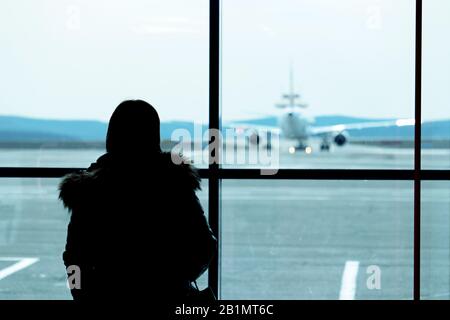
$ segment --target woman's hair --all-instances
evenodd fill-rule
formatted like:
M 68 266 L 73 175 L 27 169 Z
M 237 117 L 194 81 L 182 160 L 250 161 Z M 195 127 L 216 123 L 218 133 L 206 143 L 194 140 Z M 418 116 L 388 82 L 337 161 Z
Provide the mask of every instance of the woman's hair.
M 111 116 L 107 132 L 106 143 L 106 151 L 111 154 L 124 155 L 128 156 L 137 153 L 150 153 L 161 152 L 160 145 L 160 120 L 157 111 L 148 103 L 142 100 L 126 100 L 119 104 Z

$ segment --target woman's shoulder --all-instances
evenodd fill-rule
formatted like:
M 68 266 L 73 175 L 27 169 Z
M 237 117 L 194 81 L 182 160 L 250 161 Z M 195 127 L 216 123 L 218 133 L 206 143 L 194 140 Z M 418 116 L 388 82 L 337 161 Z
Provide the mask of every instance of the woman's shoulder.
M 65 207 L 71 210 L 76 206 L 85 202 L 89 198 L 95 196 L 99 191 L 115 185 L 126 186 L 130 183 L 135 183 L 140 186 L 143 182 L 148 182 L 153 181 L 153 185 L 163 186 L 161 184 L 168 186 L 173 190 L 175 189 L 194 192 L 201 189 L 201 179 L 198 170 L 189 159 L 179 154 L 168 152 L 162 152 L 157 158 L 157 162 L 154 158 L 149 161 L 142 160 L 134 162 L 128 162 L 124 165 L 116 166 L 112 160 L 102 156 L 86 170 L 82 170 L 71 173 L 63 177 L 59 185 L 59 197 L 62 201 Z
M 63 203 L 64 207 L 72 210 L 75 206 L 81 202 L 89 194 L 92 187 L 98 179 L 100 169 L 92 170 L 80 170 L 66 175 L 62 178 L 58 188 L 59 190 L 59 198 Z
M 161 152 L 161 160 L 159 163 L 163 170 L 160 172 L 163 176 L 167 174 L 167 178 L 172 182 L 178 183 L 190 188 L 192 191 L 201 190 L 201 178 L 199 174 L 198 170 L 188 158 L 180 154 L 175 153 L 171 152 Z

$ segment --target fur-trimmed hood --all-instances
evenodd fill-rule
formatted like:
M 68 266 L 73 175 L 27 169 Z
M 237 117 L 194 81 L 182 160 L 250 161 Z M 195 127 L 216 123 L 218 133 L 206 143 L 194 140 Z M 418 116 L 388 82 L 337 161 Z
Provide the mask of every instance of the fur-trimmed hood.
M 164 179 L 180 188 L 185 190 L 196 191 L 201 189 L 201 179 L 196 168 L 185 158 L 180 155 L 167 152 L 163 152 L 155 156 L 134 161 L 116 159 L 107 153 L 98 158 L 88 169 L 68 174 L 63 177 L 59 185 L 59 199 L 62 200 L 64 207 L 73 210 L 78 205 L 95 192 L 97 188 L 107 184 L 109 179 L 113 182 L 119 175 L 128 176 L 135 176 L 136 180 L 142 177 L 143 180 L 157 176 Z

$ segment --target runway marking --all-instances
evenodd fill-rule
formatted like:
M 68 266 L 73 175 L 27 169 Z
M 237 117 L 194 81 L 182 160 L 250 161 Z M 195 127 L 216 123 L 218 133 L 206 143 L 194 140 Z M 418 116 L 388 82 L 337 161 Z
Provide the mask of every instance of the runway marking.
M 356 292 L 356 284 L 357 276 L 359 268 L 359 261 L 346 261 L 342 277 L 340 294 L 339 296 L 339 300 L 354 300 Z
M 12 274 L 17 272 L 30 266 L 40 260 L 38 259 L 40 258 L 29 258 L 7 257 L 0 257 L 0 261 L 17 261 L 17 262 L 10 266 L 0 270 L 0 280 L 4 279 Z

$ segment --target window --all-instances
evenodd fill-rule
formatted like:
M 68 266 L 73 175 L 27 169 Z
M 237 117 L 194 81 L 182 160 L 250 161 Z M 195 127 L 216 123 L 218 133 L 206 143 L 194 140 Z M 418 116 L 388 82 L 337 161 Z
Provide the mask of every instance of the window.
M 0 261 L 2 290 L 0 292 L 0 299 L 70 299 L 70 293 L 66 286 L 66 273 L 62 260 L 62 254 L 65 244 L 67 224 L 69 220 L 69 216 L 58 199 L 57 187 L 59 179 L 4 178 L 0 180 L 1 185 L 0 220 L 0 242 L 1 252 Z M 11 274 L 5 272 L 16 263 L 25 263 L 24 270 L 20 268 Z
M 421 248 L 423 257 L 422 262 L 423 278 L 421 283 L 424 299 L 450 299 L 450 273 L 449 275 L 450 266 L 450 185 L 449 181 L 425 181 L 422 186 L 422 196 L 421 200 L 422 206 L 422 234 L 423 242 Z
M 450 47 L 442 39 L 450 30 L 450 22 L 446 14 L 450 8 L 450 2 L 441 0 L 433 0 L 429 1 L 424 1 L 423 56 L 423 105 L 422 144 L 422 157 L 423 167 L 427 169 L 450 169 L 450 127 L 449 123 L 450 115 L 450 110 L 449 106 L 450 100 L 447 93 L 447 89 L 450 83 Z
M 302 181 L 280 180 L 269 181 L 253 180 L 225 180 L 222 185 L 222 263 L 221 296 L 225 299 L 336 299 L 343 298 L 366 299 L 412 299 L 413 249 L 413 190 L 411 181 L 392 181 L 316 180 Z M 375 278 L 377 273 L 381 273 L 380 282 Z
M 70 217 L 58 199 L 58 194 L 57 190 L 59 179 L 51 178 L 1 178 L 0 183 L 0 279 L 1 283 L 0 300 L 27 299 L 72 299 L 66 284 L 66 272 L 62 260 L 62 254 L 65 246 L 67 225 Z M 203 181 L 202 186 L 203 191 L 197 193 L 203 208 L 208 208 L 207 196 L 208 190 L 207 181 Z M 207 283 L 207 273 L 198 280 L 199 287 L 205 287 Z M 14 267 L 19 263 L 21 267 Z
M 108 120 L 115 107 L 123 100 L 140 98 L 148 101 L 158 108 L 162 123 L 163 147 L 170 148 L 171 135 L 174 128 L 193 131 L 192 121 L 201 127 L 208 125 L 208 4 L 207 0 L 184 1 L 180 0 L 158 1 L 137 0 L 127 1 L 80 1 L 64 2 L 56 0 L 46 1 L 16 1 L 8 0 L 1 3 L 0 18 L 0 28 L 4 31 L 1 36 L 0 65 L 0 84 L 3 93 L 0 99 L 0 126 L 1 166 L 32 167 L 86 167 L 103 152 Z
M 148 1 L 135 1 L 125 3 L 108 2 L 106 7 L 82 1 L 78 8 L 50 2 L 43 6 L 5 2 L 0 22 L 5 30 L 0 62 L 3 71 L 0 83 L 8 93 L 1 98 L 2 113 L 63 118 L 79 117 L 100 118 L 110 113 L 106 109 L 117 105 L 114 101 L 129 97 L 151 98 L 157 106 L 184 102 L 183 108 L 161 109 L 162 117 L 170 118 L 173 110 L 182 118 L 208 125 L 212 129 L 242 128 L 244 147 L 265 137 L 259 131 L 267 122 L 252 121 L 257 129 L 249 132 L 246 122 L 258 113 L 272 113 L 279 94 L 288 89 L 291 60 L 295 86 L 315 113 L 321 105 L 330 114 L 338 108 L 333 102 L 347 105 L 338 111 L 365 120 L 361 103 L 368 100 L 370 116 L 384 121 L 401 120 L 390 137 L 403 138 L 401 147 L 360 135 L 359 144 L 343 149 L 333 146 L 331 151 L 298 153 L 299 146 L 285 150 L 276 172 L 262 175 L 263 163 L 244 165 L 227 161 L 228 140 L 223 148 L 194 150 L 220 161 L 206 164 L 197 160 L 204 183 L 204 192 L 201 196 L 213 230 L 219 239 L 219 251 L 200 285 L 204 287 L 206 278 L 219 297 L 229 299 L 448 299 L 448 186 L 450 174 L 447 150 L 427 146 L 427 120 L 445 119 L 445 97 L 437 100 L 446 81 L 445 67 L 445 48 L 437 49 L 438 41 L 445 32 L 444 10 L 438 10 L 445 0 L 430 0 L 422 11 L 422 0 L 410 1 L 291 1 L 243 3 L 231 0 L 210 0 L 209 4 L 201 0 L 188 4 L 173 0 L 170 7 L 161 1 L 150 11 Z M 56 200 L 56 179 L 77 166 L 87 166 L 101 150 L 66 150 L 58 145 L 53 153 L 41 147 L 31 151 L 3 140 L 0 156 L 0 189 L 5 196 L 0 203 L 0 228 L 11 231 L 0 233 L 0 271 L 15 262 L 8 258 L 37 258 L 19 273 L 1 279 L 0 297 L 21 298 L 64 297 L 64 273 L 59 264 L 59 242 L 44 248 L 44 242 L 49 240 L 42 230 L 53 230 L 56 239 L 63 239 L 65 226 L 64 215 Z M 119 15 L 139 17 L 134 36 L 119 42 L 106 37 L 113 34 L 120 36 L 129 31 L 121 25 L 109 25 Z M 57 50 L 46 55 L 42 45 L 32 33 L 49 36 L 47 40 Z M 70 70 L 77 78 L 66 78 L 63 68 L 48 69 L 49 65 L 63 66 L 68 58 L 75 58 Z M 133 77 L 136 73 L 143 77 L 158 74 L 158 81 L 150 84 L 154 91 L 147 91 L 142 80 Z M 80 59 L 97 61 L 88 77 Z M 354 91 L 344 90 L 339 75 L 345 72 Z M 25 21 L 16 19 L 19 12 L 33 12 L 40 13 Z M 91 88 L 95 79 L 113 78 L 97 90 Z M 2 128 L 7 138 L 14 121 L 9 117 Z M 18 90 L 29 92 L 34 99 L 33 109 Z M 77 45 L 82 43 L 99 49 L 91 55 Z M 209 40 L 209 101 L 206 94 L 208 47 Z M 73 18 L 80 14 L 79 29 L 76 22 L 51 10 L 58 10 Z M 49 89 L 62 84 L 56 79 L 66 79 L 68 85 L 56 92 Z M 119 69 L 108 70 L 116 58 L 123 62 Z M 312 151 L 319 151 L 321 140 L 312 140 Z M 73 40 L 60 44 L 62 30 Z M 22 135 L 39 136 L 33 127 Z M 35 46 L 37 55 L 30 56 L 27 49 Z M 381 134 L 381 129 L 368 128 L 372 134 Z M 36 291 L 30 292 L 29 283 L 37 283 Z M 377 271 L 381 273 L 381 286 L 378 290 Z M 352 39 L 361 42 L 351 51 Z M 27 240 L 32 233 L 37 235 L 32 243 Z M 41 105 L 51 106 L 44 115 Z M 285 97 L 296 101 L 295 92 Z M 440 61 L 422 66 L 422 61 Z M 318 42 L 313 36 L 316 30 L 320 36 Z M 343 162 L 346 151 L 352 154 Z M 344 136 L 356 138 L 350 131 Z M 68 101 L 62 108 L 59 100 Z M 11 239 L 21 240 L 14 246 Z M 53 25 L 66 25 L 61 30 Z M 327 88 L 324 95 L 319 85 Z M 172 123 L 178 129 L 181 123 Z M 422 17 L 424 22 L 422 43 Z
M 222 5 L 222 126 L 225 130 L 230 126 L 246 131 L 250 138 L 250 144 L 258 142 L 262 148 L 269 144 L 272 149 L 279 157 L 278 161 L 281 168 L 398 169 L 413 169 L 413 152 L 414 128 L 411 120 L 414 116 L 414 2 L 409 0 L 391 1 L 356 0 L 254 1 L 225 0 Z M 224 152 L 224 167 L 243 167 L 242 163 L 236 163 L 226 157 L 231 150 L 227 148 Z M 245 153 L 245 140 L 238 145 L 237 153 Z M 262 164 L 256 161 L 250 166 L 259 168 Z
M 450 61 L 449 57 L 450 47 L 442 39 L 443 35 L 448 33 L 450 29 L 450 24 L 445 14 L 450 8 L 450 3 L 440 0 L 432 0 L 423 2 L 423 88 L 422 159 L 423 168 L 437 170 L 437 174 L 441 176 L 447 176 L 447 181 L 423 181 L 421 188 L 421 204 L 422 212 L 421 227 L 422 243 L 421 247 L 422 257 L 421 265 L 422 273 L 421 286 L 423 299 L 450 299 L 449 266 L 450 262 L 449 253 L 450 233 L 449 229 L 450 205 L 450 187 L 448 179 L 448 170 L 450 166 L 450 126 L 448 126 L 450 115 L 448 106 L 449 100 L 445 89 L 450 83 Z

